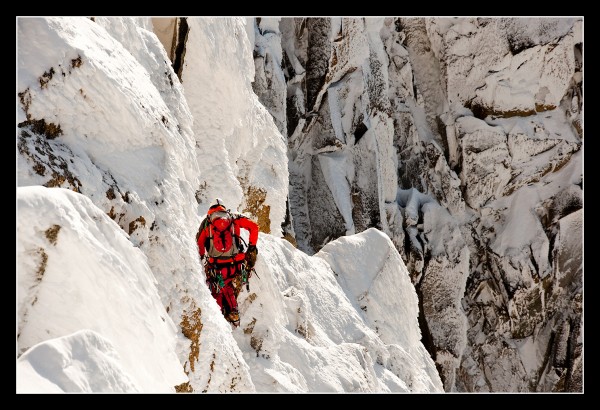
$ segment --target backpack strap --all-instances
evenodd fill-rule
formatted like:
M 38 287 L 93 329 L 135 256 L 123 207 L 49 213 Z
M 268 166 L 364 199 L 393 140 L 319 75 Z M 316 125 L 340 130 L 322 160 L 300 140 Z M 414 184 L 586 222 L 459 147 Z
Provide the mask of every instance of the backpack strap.
M 241 235 L 236 234 L 234 229 L 233 236 L 237 243 L 237 246 L 240 251 L 240 253 L 245 253 L 248 247 L 248 244 Z M 233 222 L 234 221 L 238 219 L 248 219 L 248 217 L 241 213 L 237 213 L 232 214 L 233 218 Z
M 204 229 L 209 225 L 210 221 L 208 217 L 206 217 L 202 220 L 196 235 L 196 242 L 198 242 L 199 237 Z

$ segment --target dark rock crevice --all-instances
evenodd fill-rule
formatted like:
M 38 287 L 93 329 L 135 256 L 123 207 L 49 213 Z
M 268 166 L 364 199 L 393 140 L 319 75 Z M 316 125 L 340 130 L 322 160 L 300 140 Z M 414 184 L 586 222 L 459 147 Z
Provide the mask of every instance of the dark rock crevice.
M 329 36 L 331 28 L 330 18 L 307 18 L 306 23 L 308 39 L 308 44 L 306 70 L 306 91 L 307 111 L 313 111 L 317 97 L 324 83 L 328 69 L 332 47 L 329 41 Z
M 181 77 L 183 69 L 185 57 L 187 38 L 189 31 L 189 27 L 187 22 L 187 18 L 183 17 L 178 18 L 177 27 L 177 39 L 173 63 L 173 69 L 177 75 L 180 81 L 182 81 Z
M 417 293 L 419 304 L 418 302 L 419 308 L 418 321 L 421 332 L 421 341 L 423 345 L 430 355 L 435 363 L 440 377 L 442 377 L 443 373 L 440 365 L 436 361 L 437 354 L 437 350 L 424 313 L 423 300 L 423 295 L 420 286 L 416 286 L 415 289 Z M 444 380 L 441 381 L 444 383 Z

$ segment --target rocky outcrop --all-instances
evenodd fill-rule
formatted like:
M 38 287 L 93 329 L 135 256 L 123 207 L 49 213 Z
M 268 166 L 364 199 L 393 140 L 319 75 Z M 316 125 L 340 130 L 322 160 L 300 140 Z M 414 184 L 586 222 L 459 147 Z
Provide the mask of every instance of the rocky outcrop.
M 565 18 L 512 19 L 508 18 L 281 18 L 277 29 L 259 30 L 255 41 L 256 91 L 277 122 L 285 106 L 290 178 L 288 227 L 301 249 L 311 254 L 336 237 L 376 227 L 387 233 L 401 254 L 419 294 L 423 340 L 435 360 L 447 391 L 581 391 L 581 259 L 564 257 L 581 246 L 580 237 L 565 244 L 565 231 L 575 232 L 582 215 L 582 20 Z M 280 67 L 268 67 L 266 55 L 277 55 L 281 39 Z M 275 80 L 265 89 L 265 80 L 282 68 L 285 85 Z M 256 28 L 265 23 L 256 19 Z

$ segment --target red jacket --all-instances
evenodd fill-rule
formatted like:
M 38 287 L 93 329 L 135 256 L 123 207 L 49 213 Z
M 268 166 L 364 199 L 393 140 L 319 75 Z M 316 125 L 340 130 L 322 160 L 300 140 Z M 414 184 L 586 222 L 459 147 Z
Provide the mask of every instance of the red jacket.
M 239 216 L 233 220 L 234 232 L 236 236 L 240 236 L 240 227 L 249 231 L 249 241 L 248 245 L 256 245 L 258 239 L 259 227 L 257 223 L 244 216 Z M 201 231 L 197 241 L 200 256 L 202 257 L 206 252 L 205 244 L 206 240 L 209 236 L 209 225 Z M 231 261 L 242 261 L 245 257 L 245 253 L 236 254 Z M 230 262 L 228 260 L 219 260 L 220 263 Z M 212 263 L 213 259 L 208 261 Z

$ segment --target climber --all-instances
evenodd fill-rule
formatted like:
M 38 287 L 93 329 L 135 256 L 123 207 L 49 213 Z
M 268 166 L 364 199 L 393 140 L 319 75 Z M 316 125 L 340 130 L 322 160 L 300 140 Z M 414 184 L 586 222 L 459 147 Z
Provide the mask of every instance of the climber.
M 244 283 L 248 286 L 248 280 L 254 268 L 258 252 L 256 246 L 259 230 L 259 225 L 242 214 L 226 209 L 221 199 L 217 198 L 214 204 L 210 206 L 206 216 L 202 222 L 196 237 L 201 261 L 203 262 L 206 275 L 206 283 L 226 319 L 235 326 L 239 326 L 240 321 L 237 302 L 237 297 Z M 249 231 L 248 245 L 245 249 L 245 241 L 240 235 L 241 228 Z

